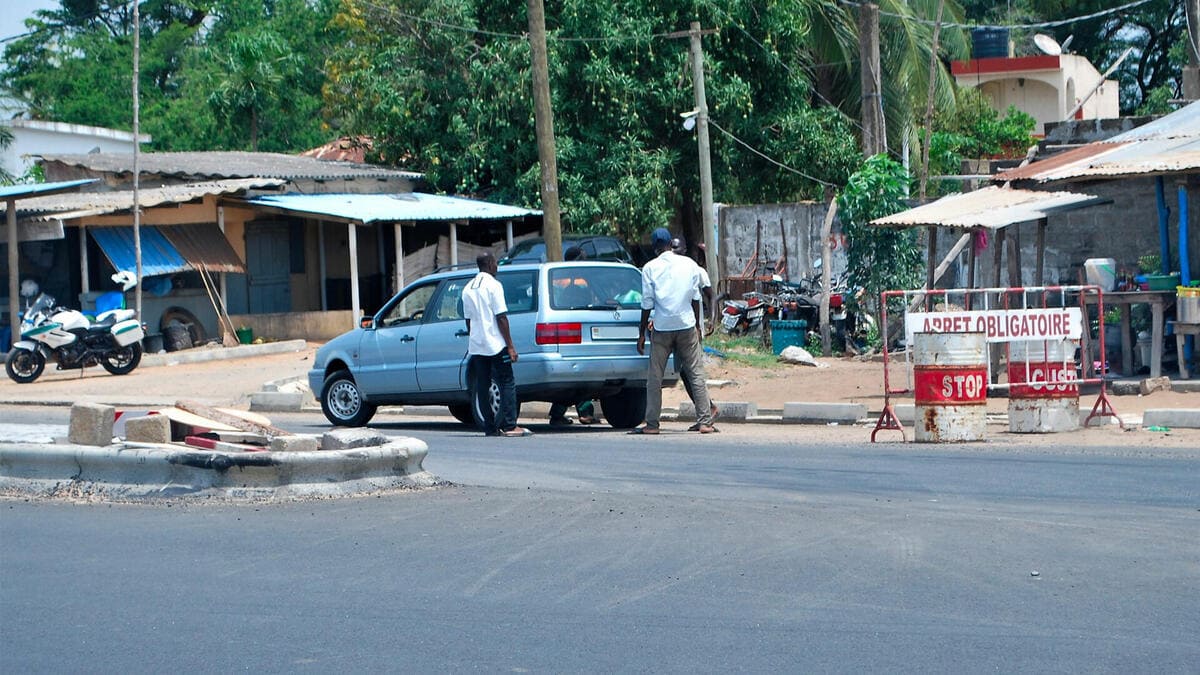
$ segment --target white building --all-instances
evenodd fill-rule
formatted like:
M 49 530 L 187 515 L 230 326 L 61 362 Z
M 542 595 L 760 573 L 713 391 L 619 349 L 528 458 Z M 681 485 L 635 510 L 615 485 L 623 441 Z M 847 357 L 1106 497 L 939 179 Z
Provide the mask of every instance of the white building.
M 1071 120 L 1119 118 L 1119 89 L 1117 81 L 1104 78 L 1085 57 L 1072 54 L 985 58 L 953 62 L 950 67 L 959 87 L 977 87 L 990 102 L 993 108 L 1002 113 L 1011 105 L 1035 118 L 1038 123 L 1034 130 L 1035 135 L 1045 135 L 1045 123 Z
M 10 128 L 14 138 L 12 143 L 0 156 L 0 167 L 15 176 L 22 176 L 34 163 L 31 157 L 56 154 L 121 153 L 133 153 L 133 133 L 106 128 L 64 123 L 22 119 L 0 120 L 0 122 Z M 143 133 L 140 138 L 142 144 L 150 143 L 151 137 Z

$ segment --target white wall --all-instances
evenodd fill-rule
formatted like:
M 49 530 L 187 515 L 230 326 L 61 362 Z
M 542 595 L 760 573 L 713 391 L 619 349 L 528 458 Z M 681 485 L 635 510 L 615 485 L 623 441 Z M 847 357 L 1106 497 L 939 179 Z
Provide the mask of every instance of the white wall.
M 14 137 L 12 144 L 0 155 L 0 166 L 15 176 L 20 176 L 33 165 L 30 155 L 53 154 L 84 154 L 96 150 L 104 152 L 133 153 L 133 133 L 104 128 L 61 123 L 19 119 L 12 119 L 0 122 L 10 127 Z M 141 140 L 143 144 L 151 142 L 150 136 L 143 134 Z

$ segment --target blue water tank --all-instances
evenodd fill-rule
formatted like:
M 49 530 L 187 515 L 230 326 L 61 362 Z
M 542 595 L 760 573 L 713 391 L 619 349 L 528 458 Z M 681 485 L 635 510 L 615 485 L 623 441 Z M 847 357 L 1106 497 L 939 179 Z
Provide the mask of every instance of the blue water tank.
M 1009 56 L 1009 41 L 1010 33 L 1009 28 L 993 27 L 972 29 L 973 59 L 992 58 L 1004 58 Z

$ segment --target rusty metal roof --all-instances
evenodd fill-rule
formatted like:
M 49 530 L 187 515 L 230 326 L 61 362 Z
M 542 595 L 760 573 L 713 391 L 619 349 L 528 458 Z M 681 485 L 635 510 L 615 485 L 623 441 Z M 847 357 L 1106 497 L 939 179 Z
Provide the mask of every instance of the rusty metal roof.
M 976 191 L 949 195 L 927 204 L 899 213 L 871 221 L 872 225 L 882 227 L 903 227 L 934 226 L 956 228 L 972 228 L 979 227 L 997 229 L 1018 223 L 1039 220 L 1053 213 L 1105 203 L 1111 200 L 1081 193 L 1023 190 L 994 186 L 990 186 Z
M 999 173 L 992 177 L 993 182 L 1026 181 L 1045 183 L 1058 181 L 1108 179 L 1125 176 L 1154 175 L 1194 172 L 1200 170 L 1200 102 L 1196 102 L 1147 124 L 1102 141 L 1097 141 L 1028 165 Z
M 133 191 L 111 191 L 75 193 L 25 199 L 17 202 L 18 217 L 25 220 L 37 222 L 87 217 L 133 210 Z M 224 195 L 244 193 L 248 190 L 280 187 L 287 181 L 274 178 L 255 178 L 205 182 L 145 189 L 139 191 L 139 204 L 143 209 L 161 205 L 185 203 L 211 195 Z M 0 213 L 4 212 L 5 206 L 0 202 Z
M 226 151 L 213 152 L 175 152 L 141 153 L 139 163 L 140 172 L 144 175 L 169 176 L 196 180 L 265 177 L 293 180 L 298 179 L 405 178 L 412 180 L 423 178 L 423 174 L 352 162 L 328 161 L 315 158 L 275 153 Z M 39 156 L 43 162 L 56 162 L 73 167 L 79 167 L 93 171 L 120 174 L 133 174 L 133 153 L 96 153 L 92 154 L 47 154 Z

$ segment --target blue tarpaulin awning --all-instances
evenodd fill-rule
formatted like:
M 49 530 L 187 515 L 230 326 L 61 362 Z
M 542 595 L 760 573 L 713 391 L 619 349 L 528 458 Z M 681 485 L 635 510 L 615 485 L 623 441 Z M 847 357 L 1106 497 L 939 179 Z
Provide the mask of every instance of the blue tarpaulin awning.
M 147 277 L 188 271 L 193 268 L 183 257 L 175 246 L 155 227 L 140 227 L 142 255 L 142 276 Z M 87 229 L 115 270 L 136 272 L 136 257 L 132 227 L 96 227 Z

